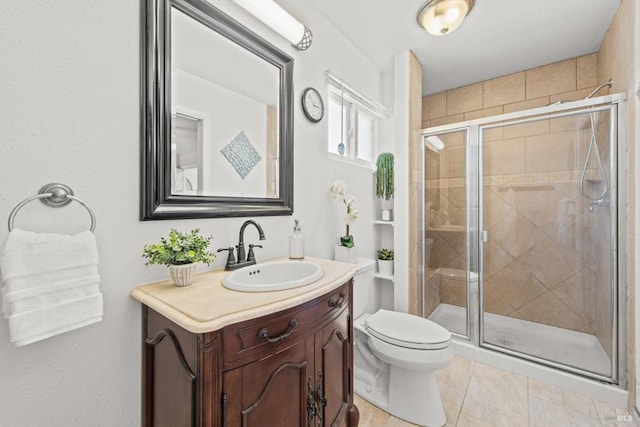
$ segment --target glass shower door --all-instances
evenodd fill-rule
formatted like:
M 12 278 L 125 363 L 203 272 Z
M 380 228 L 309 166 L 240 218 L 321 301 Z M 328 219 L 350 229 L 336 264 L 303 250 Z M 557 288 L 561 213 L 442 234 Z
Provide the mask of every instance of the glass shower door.
M 468 158 L 469 128 L 463 128 L 430 135 L 425 135 L 423 139 L 424 155 L 424 199 L 425 241 L 424 246 L 425 286 L 424 313 L 426 317 L 445 327 L 451 332 L 469 339 L 470 329 L 468 310 L 469 305 L 468 278 L 468 247 L 467 228 L 468 180 L 470 176 L 468 172 Z
M 616 343 L 616 261 L 615 257 L 616 213 L 615 183 L 611 179 L 616 176 L 615 131 L 613 105 L 551 116 L 535 117 L 508 123 L 480 126 L 482 225 L 487 235 L 482 247 L 480 345 L 554 366 L 608 380 L 615 377 Z

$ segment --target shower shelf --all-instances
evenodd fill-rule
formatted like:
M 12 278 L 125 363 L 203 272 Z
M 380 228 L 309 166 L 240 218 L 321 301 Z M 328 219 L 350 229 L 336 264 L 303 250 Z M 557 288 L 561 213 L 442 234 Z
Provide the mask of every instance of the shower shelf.
M 465 231 L 465 227 L 461 225 L 450 225 L 452 226 L 434 227 L 429 227 L 428 226 L 427 231 L 448 231 L 463 232 Z

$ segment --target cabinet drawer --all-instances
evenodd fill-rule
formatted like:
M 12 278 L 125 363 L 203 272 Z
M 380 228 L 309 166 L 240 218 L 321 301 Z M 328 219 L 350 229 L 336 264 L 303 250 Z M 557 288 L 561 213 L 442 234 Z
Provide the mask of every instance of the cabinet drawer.
M 261 317 L 225 327 L 222 332 L 224 360 L 224 370 L 230 369 L 278 350 L 278 348 L 287 346 L 293 339 L 301 335 L 325 321 L 334 317 L 343 311 L 349 304 L 349 287 L 347 283 L 320 297 L 299 306 Z

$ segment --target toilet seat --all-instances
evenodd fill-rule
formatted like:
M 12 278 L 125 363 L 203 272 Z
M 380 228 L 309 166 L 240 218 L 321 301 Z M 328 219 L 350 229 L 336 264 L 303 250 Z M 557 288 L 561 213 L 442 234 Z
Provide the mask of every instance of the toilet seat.
M 370 316 L 365 320 L 364 325 L 366 331 L 376 338 L 389 344 L 410 349 L 423 350 L 435 350 L 448 347 L 450 343 L 451 334 L 448 330 L 432 321 L 424 318 L 406 313 L 397 312 L 381 309 L 374 314 Z

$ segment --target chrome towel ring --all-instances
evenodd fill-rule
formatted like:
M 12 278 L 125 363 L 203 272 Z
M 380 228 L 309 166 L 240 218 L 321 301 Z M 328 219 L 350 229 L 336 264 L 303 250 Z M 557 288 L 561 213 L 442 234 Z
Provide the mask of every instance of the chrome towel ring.
M 37 195 L 27 198 L 15 206 L 11 212 L 8 219 L 8 228 L 10 232 L 14 227 L 14 219 L 19 210 L 25 205 L 33 200 L 39 199 L 43 203 L 48 206 L 56 208 L 65 206 L 74 201 L 80 203 L 88 212 L 91 218 L 91 225 L 90 230 L 92 233 L 95 229 L 96 220 L 94 212 L 81 200 L 75 197 L 72 189 L 66 185 L 58 183 L 51 183 L 42 187 L 39 191 Z

